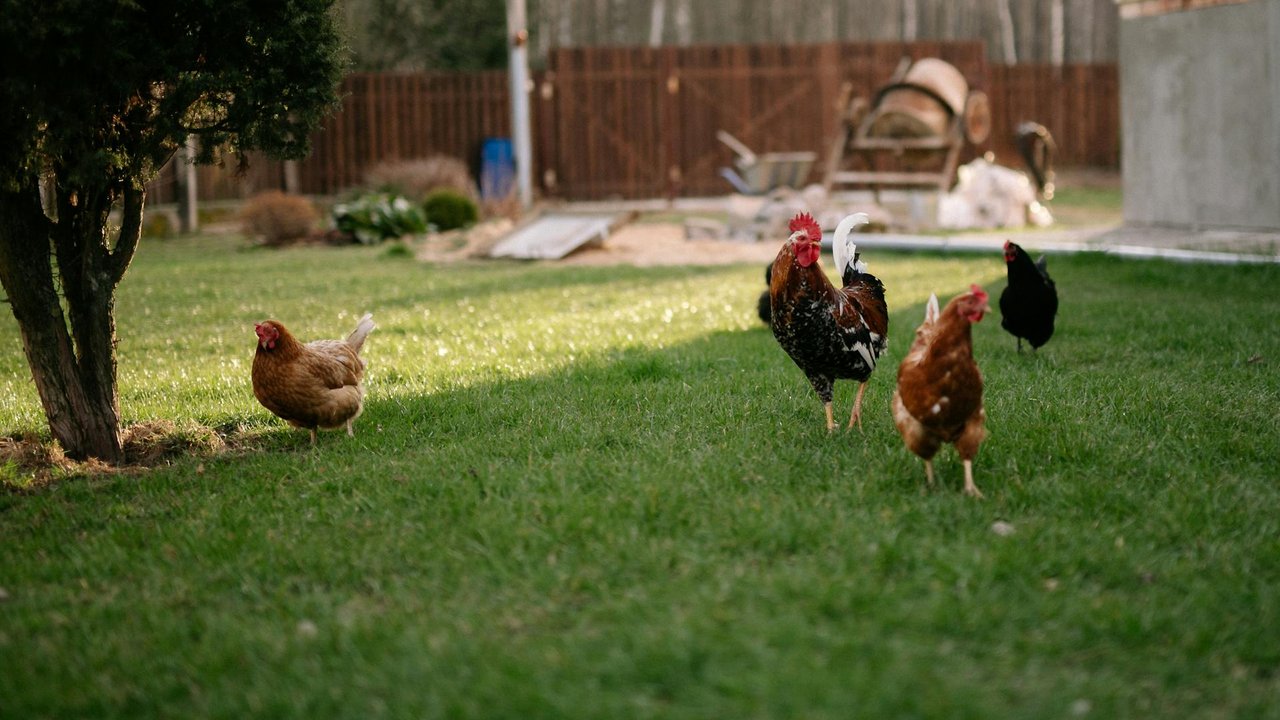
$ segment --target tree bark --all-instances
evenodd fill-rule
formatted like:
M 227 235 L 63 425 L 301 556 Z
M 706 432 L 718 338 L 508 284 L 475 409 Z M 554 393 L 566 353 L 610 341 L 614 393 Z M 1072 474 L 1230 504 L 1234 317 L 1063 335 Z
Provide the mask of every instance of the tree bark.
M 1016 34 L 1009 0 L 1000 0 L 996 2 L 1000 26 L 1005 64 L 1017 64 Z
M 1064 0 L 1052 0 L 1050 7 L 1050 63 L 1056 66 L 1062 66 L 1065 61 L 1065 29 Z
M 124 461 L 120 434 L 115 352 L 114 291 L 133 255 L 140 233 L 144 194 L 141 188 L 130 188 L 124 193 L 122 229 L 113 249 L 107 241 L 106 230 L 111 203 L 110 192 L 58 189 L 58 223 L 51 222 L 43 213 L 36 181 L 14 190 L 0 190 L 0 278 L 21 332 L 25 354 L 53 437 L 70 457 L 80 459 L 95 457 L 115 465 Z M 66 313 L 59 297 L 59 288 L 65 300 Z

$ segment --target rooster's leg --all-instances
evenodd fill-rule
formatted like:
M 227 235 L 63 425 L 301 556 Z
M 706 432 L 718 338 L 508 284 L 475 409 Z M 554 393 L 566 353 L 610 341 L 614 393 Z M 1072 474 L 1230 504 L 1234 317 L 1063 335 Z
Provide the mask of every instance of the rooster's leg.
M 981 499 L 983 495 L 973 482 L 972 461 L 968 459 L 963 460 L 965 479 L 964 493 L 973 497 Z
M 1018 353 L 1022 353 L 1023 349 L 1022 348 L 1022 344 L 1021 339 L 1019 336 L 1017 339 L 1017 349 Z
M 833 380 L 823 375 L 806 375 L 816 394 L 823 403 L 825 414 L 826 426 L 829 433 L 833 432 L 837 426 L 834 421 L 832 404 L 833 400 Z
M 849 422 L 848 429 L 852 429 L 856 423 L 860 431 L 862 429 L 861 422 L 861 407 L 863 396 L 867 385 L 866 381 L 859 384 L 859 385 Z

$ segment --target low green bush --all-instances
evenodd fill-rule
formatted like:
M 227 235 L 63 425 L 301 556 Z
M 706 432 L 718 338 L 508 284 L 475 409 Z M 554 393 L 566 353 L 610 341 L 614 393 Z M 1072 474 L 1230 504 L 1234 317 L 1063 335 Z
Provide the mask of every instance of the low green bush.
M 451 190 L 438 190 L 427 195 L 423 202 L 423 208 L 429 221 L 440 230 L 449 230 L 467 227 L 476 223 L 479 217 L 478 205 L 470 198 Z
M 362 244 L 376 244 L 388 239 L 427 231 L 429 227 L 423 209 L 401 196 L 382 193 L 375 193 L 361 196 L 352 201 L 335 205 L 332 212 L 336 228 L 341 232 L 352 235 Z

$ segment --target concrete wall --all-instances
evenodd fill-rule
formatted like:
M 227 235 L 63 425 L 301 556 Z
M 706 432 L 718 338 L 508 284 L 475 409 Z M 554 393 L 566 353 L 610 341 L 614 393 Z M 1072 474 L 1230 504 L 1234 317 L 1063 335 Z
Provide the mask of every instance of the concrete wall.
M 1280 0 L 1256 0 L 1245 3 L 1122 20 L 1120 31 L 1120 62 L 1124 217 L 1127 224 L 1203 228 L 1280 230 Z

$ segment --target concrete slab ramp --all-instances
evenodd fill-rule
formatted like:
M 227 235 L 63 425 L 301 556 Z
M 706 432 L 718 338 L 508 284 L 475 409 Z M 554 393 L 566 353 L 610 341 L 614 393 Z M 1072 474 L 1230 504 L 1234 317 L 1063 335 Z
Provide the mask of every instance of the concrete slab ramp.
M 548 213 L 518 228 L 497 242 L 490 251 L 490 256 L 497 258 L 535 259 L 560 259 L 585 246 L 597 246 L 603 243 L 613 229 L 623 222 L 624 215 Z

